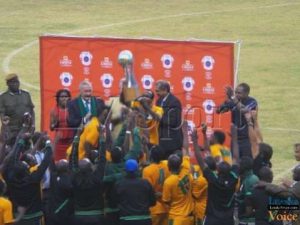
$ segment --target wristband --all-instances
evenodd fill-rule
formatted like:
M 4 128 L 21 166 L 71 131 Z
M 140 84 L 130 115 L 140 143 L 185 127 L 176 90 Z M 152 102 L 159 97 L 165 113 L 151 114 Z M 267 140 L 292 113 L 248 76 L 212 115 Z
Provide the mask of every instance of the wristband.
M 73 142 L 74 142 L 78 143 L 80 139 L 78 136 L 75 136 L 73 140 Z
M 52 141 L 48 140 L 45 142 L 46 146 L 51 146 L 51 142 Z

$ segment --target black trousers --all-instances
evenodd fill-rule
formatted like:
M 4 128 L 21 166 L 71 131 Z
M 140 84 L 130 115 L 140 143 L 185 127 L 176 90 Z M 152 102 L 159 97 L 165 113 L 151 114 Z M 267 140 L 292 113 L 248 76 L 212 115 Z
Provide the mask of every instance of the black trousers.
M 251 145 L 250 140 L 247 138 L 243 139 L 238 140 L 238 145 L 240 158 L 244 156 L 248 156 L 252 158 Z
M 106 225 L 106 222 L 104 216 L 100 215 L 102 216 L 74 216 L 73 219 L 72 225 Z
M 109 213 L 106 213 L 106 217 L 105 215 L 106 221 L 106 225 L 119 225 L 120 223 L 119 216 L 119 212 L 113 212 Z
M 233 218 L 227 218 L 219 219 L 212 216 L 206 216 L 204 220 L 204 225 L 234 225 L 234 222 Z
M 28 219 L 24 220 L 24 219 L 19 221 L 19 222 L 14 225 L 43 225 L 43 217 L 37 217 L 39 218 Z
M 152 221 L 151 219 L 148 219 L 144 220 L 120 220 L 120 225 L 152 225 Z

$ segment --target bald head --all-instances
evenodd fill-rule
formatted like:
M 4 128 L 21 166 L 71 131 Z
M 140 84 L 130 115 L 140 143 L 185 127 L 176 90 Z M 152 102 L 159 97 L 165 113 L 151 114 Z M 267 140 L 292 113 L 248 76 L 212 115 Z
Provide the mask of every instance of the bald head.
M 92 171 L 92 165 L 91 161 L 87 158 L 83 158 L 83 159 L 79 161 L 78 166 L 79 164 L 79 170 L 83 172 L 88 172 Z
M 63 159 L 59 160 L 57 163 L 56 161 L 56 166 L 58 173 L 64 173 L 68 172 L 69 166 L 69 164 L 67 160 L 66 159 Z

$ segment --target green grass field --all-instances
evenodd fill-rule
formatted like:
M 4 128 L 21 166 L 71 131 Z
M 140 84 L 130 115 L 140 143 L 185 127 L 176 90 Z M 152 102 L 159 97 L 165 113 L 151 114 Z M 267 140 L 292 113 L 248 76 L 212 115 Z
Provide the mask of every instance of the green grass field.
M 15 0 L 6 1 L 0 0 L 0 54 L 2 82 L 0 82 L 0 91 L 7 89 L 3 78 L 8 71 L 20 73 L 23 83 L 22 88 L 29 90 L 33 97 L 38 117 L 40 117 L 39 86 L 39 54 L 38 37 L 44 33 L 98 36 L 141 37 L 154 37 L 184 40 L 191 38 L 215 40 L 241 40 L 242 44 L 239 68 L 239 80 L 251 84 L 251 95 L 258 99 L 260 107 L 259 118 L 265 142 L 270 143 L 274 148 L 274 155 L 273 159 L 274 173 L 277 180 L 290 174 L 289 170 L 295 163 L 292 153 L 294 143 L 299 141 L 300 129 L 300 118 L 299 114 L 300 92 L 298 86 L 300 82 L 300 46 L 299 42 L 300 32 L 300 0 L 255 0 L 251 1 L 233 0 L 224 1 L 192 0 L 139 1 L 135 0 L 122 1 L 118 0 L 105 1 L 97 0 L 67 0 L 63 1 L 53 0 L 29 0 L 25 1 Z

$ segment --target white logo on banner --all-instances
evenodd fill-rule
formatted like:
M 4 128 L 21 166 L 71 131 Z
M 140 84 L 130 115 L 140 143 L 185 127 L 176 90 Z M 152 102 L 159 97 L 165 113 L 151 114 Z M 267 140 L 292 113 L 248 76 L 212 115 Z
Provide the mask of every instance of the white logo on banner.
M 108 73 L 104 73 L 101 77 L 100 79 L 102 82 L 102 86 L 105 88 L 110 88 L 112 87 L 113 79 L 112 75 Z
M 195 83 L 194 79 L 191 77 L 184 77 L 182 80 L 183 88 L 184 90 L 189 92 L 192 91 Z
M 150 75 L 144 75 L 141 80 L 143 85 L 143 88 L 146 89 L 151 89 L 153 85 L 154 80 L 152 76 Z
M 207 113 L 206 118 L 206 123 L 209 124 L 213 123 L 213 115 L 209 114 L 209 116 Z
M 192 65 L 190 61 L 191 60 L 186 60 L 184 64 L 182 64 L 182 70 L 185 71 L 193 71 L 194 69 L 193 63 Z
M 205 111 L 206 114 L 213 114 L 215 106 L 215 102 L 213 100 L 209 99 L 205 100 L 203 103 L 203 107 Z
M 104 57 L 104 58 L 101 62 L 100 64 L 102 68 L 112 68 L 113 64 L 113 63 L 110 59 L 109 57 Z
M 81 52 L 80 56 L 81 62 L 84 66 L 88 66 L 91 65 L 92 60 L 93 56 L 89 51 L 85 51 Z
M 174 61 L 174 57 L 173 59 L 172 55 L 168 54 L 164 54 L 161 58 L 162 64 L 165 69 L 171 69 Z
M 215 61 L 213 57 L 211 56 L 204 56 L 201 61 L 202 61 L 202 62 L 204 69 L 209 71 L 213 69 Z
M 61 84 L 65 87 L 67 87 L 71 86 L 72 81 L 73 79 L 73 75 L 72 77 L 71 73 L 67 72 L 62 72 L 60 75 Z
M 153 65 L 149 58 L 145 58 L 143 62 L 141 63 L 141 67 L 144 69 L 153 69 Z
M 206 85 L 207 86 L 203 87 L 203 93 L 206 94 L 214 94 L 215 92 L 214 86 L 213 88 L 211 83 L 206 83 Z
M 60 65 L 63 67 L 68 67 L 72 66 L 72 60 L 69 59 L 68 56 L 63 56 L 61 60 L 60 61 Z

